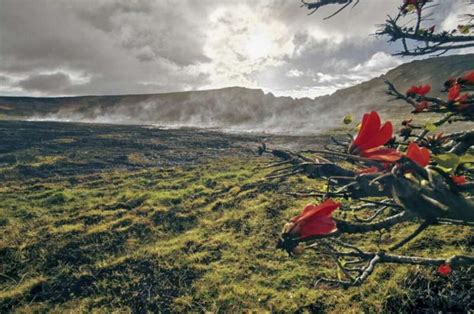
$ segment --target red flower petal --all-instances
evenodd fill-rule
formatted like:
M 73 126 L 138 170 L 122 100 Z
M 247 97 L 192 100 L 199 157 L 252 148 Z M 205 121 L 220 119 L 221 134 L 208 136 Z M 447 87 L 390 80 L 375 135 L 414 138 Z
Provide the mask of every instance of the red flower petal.
M 379 130 L 375 131 L 376 132 L 362 144 L 358 147 L 362 150 L 365 150 L 375 148 L 383 145 L 387 143 L 392 138 L 393 134 L 393 127 L 391 122 L 386 122 Z
M 376 173 L 380 172 L 380 169 L 374 166 L 366 168 L 363 168 L 358 170 L 357 173 L 360 174 L 365 174 Z
M 424 96 L 431 90 L 431 86 L 429 85 L 425 85 L 421 87 L 418 92 L 419 95 Z
M 427 148 L 421 147 L 421 148 L 414 142 L 413 142 L 409 144 L 407 151 L 406 156 L 416 163 L 422 167 L 426 167 L 429 164 L 430 160 L 430 152 Z
M 304 224 L 301 224 L 299 232 L 300 236 L 302 239 L 314 236 L 328 234 L 336 230 L 336 223 L 331 219 L 333 218 L 323 216 L 316 219 L 311 220 Z
M 456 101 L 462 103 L 466 102 L 468 99 L 470 95 L 467 93 L 464 94 L 464 95 L 457 97 Z
M 379 115 L 375 112 L 370 112 L 372 113 L 368 113 L 364 114 L 361 126 L 359 131 L 353 143 L 355 146 L 359 147 L 369 139 L 375 133 L 380 129 L 381 121 Z
M 311 219 L 314 216 L 324 216 L 331 215 L 333 211 L 339 207 L 340 207 L 340 203 L 335 202 L 331 199 L 327 199 L 326 201 L 318 205 L 310 204 L 306 205 L 303 211 L 299 216 L 295 217 L 291 220 L 292 222 L 297 223 L 303 220 Z
M 336 223 L 332 219 L 331 215 L 336 209 L 340 207 L 341 204 L 329 199 L 319 205 L 309 204 L 306 206 L 301 214 L 291 219 L 294 224 L 294 226 L 290 232 L 296 234 L 303 239 L 311 236 L 328 234 L 336 229 Z
M 393 128 L 391 122 L 386 122 L 381 128 L 381 122 L 380 117 L 377 112 L 373 112 L 364 114 L 362 122 L 361 127 L 349 150 L 350 152 L 354 152 L 356 149 L 358 153 L 365 150 L 374 148 L 385 144 L 392 138 Z
M 464 175 L 458 176 L 456 176 L 452 175 L 451 178 L 453 182 L 457 185 L 463 184 L 466 183 L 466 179 Z
M 445 276 L 449 275 L 452 271 L 452 269 L 450 265 L 446 264 L 441 264 L 438 268 L 438 273 L 441 275 Z
M 367 158 L 378 161 L 386 162 L 391 163 L 398 161 L 401 157 L 401 155 L 397 150 L 389 148 L 374 148 L 376 149 L 366 150 L 361 153 L 361 156 Z
M 459 97 L 460 93 L 460 88 L 459 84 L 455 84 L 449 89 L 448 94 L 448 100 L 450 101 L 454 101 Z
M 419 88 L 419 87 L 414 85 L 412 86 L 406 91 L 406 95 L 409 96 L 409 95 L 418 94 Z
M 467 83 L 474 84 L 474 70 L 472 71 L 471 71 L 465 74 L 462 78 Z

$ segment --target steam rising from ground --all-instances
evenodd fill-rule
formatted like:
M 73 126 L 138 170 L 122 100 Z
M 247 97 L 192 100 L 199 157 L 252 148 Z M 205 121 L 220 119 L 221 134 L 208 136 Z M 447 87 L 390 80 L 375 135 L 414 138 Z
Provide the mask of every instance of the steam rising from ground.
M 0 97 L 0 114 L 37 120 L 50 120 L 105 123 L 140 124 L 153 125 L 168 128 L 188 127 L 201 128 L 216 128 L 224 131 L 237 132 L 253 132 L 292 135 L 311 135 L 341 127 L 343 117 L 351 112 L 357 122 L 363 113 L 374 110 L 378 111 L 384 119 L 403 118 L 410 114 L 411 108 L 403 101 L 395 101 L 386 94 L 385 79 L 391 82 L 401 91 L 405 91 L 413 84 L 431 84 L 430 96 L 445 98 L 446 94 L 440 92 L 446 77 L 458 77 L 473 65 L 474 54 L 440 57 L 410 62 L 391 70 L 387 74 L 348 88 L 338 90 L 334 94 L 313 99 L 306 98 L 276 97 L 270 93 L 265 94 L 262 90 L 234 87 L 215 90 L 146 95 L 98 96 L 55 98 Z
M 71 98 L 53 112 L 33 115 L 29 120 L 45 120 L 98 123 L 142 124 L 168 128 L 190 127 L 195 128 L 211 128 L 231 132 L 252 132 L 278 134 L 290 134 L 299 135 L 316 134 L 334 127 L 335 121 L 340 121 L 344 113 L 331 109 L 331 106 L 321 106 L 314 100 L 308 98 L 298 99 L 287 97 L 275 97 L 271 94 L 265 94 L 260 90 L 240 88 L 228 88 L 219 90 L 151 95 L 109 96 Z

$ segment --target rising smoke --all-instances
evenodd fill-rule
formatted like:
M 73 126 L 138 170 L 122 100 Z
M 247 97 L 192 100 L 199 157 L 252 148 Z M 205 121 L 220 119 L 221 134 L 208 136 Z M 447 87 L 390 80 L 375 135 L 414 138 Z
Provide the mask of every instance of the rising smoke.
M 165 128 L 178 128 L 182 127 L 203 128 L 210 128 L 230 132 L 254 132 L 263 133 L 304 135 L 320 133 L 334 127 L 345 113 L 331 106 L 321 104 L 310 98 L 296 99 L 289 97 L 275 97 L 271 93 L 265 94 L 262 90 L 233 87 L 218 90 L 148 95 L 108 96 L 63 98 L 62 104 L 49 112 L 35 114 L 28 119 L 33 120 L 65 121 L 74 122 L 138 124 L 152 125 Z

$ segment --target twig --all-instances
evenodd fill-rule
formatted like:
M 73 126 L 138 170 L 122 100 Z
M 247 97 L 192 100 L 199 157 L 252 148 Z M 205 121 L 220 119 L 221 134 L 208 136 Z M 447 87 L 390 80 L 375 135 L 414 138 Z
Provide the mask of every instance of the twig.
M 292 171 L 292 172 L 279 175 L 269 176 L 265 177 L 265 179 L 272 179 L 288 177 L 289 176 L 304 172 L 304 170 L 302 169 L 297 169 L 299 170 Z
M 424 222 L 418 226 L 416 230 L 407 237 L 398 243 L 389 248 L 389 251 L 393 251 L 396 250 L 404 245 L 413 239 L 428 227 L 430 224 L 426 222 Z

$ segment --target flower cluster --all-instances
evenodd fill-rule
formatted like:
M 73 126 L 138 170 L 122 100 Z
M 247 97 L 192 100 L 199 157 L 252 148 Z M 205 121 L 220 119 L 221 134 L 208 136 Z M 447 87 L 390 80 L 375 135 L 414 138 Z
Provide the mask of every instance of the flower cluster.
M 461 87 L 474 86 L 474 70 L 470 71 L 467 72 L 467 73 L 460 77 L 456 78 L 452 77 L 447 80 L 444 84 L 445 90 L 447 90 L 451 87 L 456 84 L 460 85 Z
M 363 114 L 361 123 L 351 130 L 357 130 L 348 144 L 341 138 L 333 138 L 334 145 L 327 145 L 324 150 L 308 150 L 301 154 L 276 151 L 274 155 L 285 160 L 284 167 L 268 177 L 279 178 L 303 172 L 310 178 L 324 178 L 328 184 L 315 191 L 308 191 L 294 194 L 308 197 L 316 194 L 326 200 L 318 205 L 308 204 L 303 211 L 284 226 L 278 246 L 292 255 L 302 254 L 305 248 L 314 250 L 324 256 L 332 257 L 339 270 L 338 279 L 321 277 L 315 282 L 328 285 L 359 286 L 372 272 L 376 264 L 386 263 L 428 265 L 436 268 L 439 276 L 450 276 L 456 268 L 474 264 L 472 256 L 455 255 L 447 259 L 398 255 L 390 253 L 401 248 L 433 224 L 463 225 L 472 223 L 474 205 L 472 201 L 474 165 L 474 131 L 463 127 L 447 134 L 435 131 L 450 123 L 474 121 L 474 69 L 457 76 L 453 76 L 444 83 L 444 88 L 439 90 L 424 82 L 419 82 L 403 91 L 398 90 L 391 81 L 384 81 L 388 86 L 388 94 L 411 105 L 413 114 L 429 113 L 443 115 L 433 121 L 422 121 L 404 120 L 400 129 L 394 134 L 394 121 L 383 121 L 378 113 L 374 111 Z M 456 29 L 444 30 L 428 22 L 433 9 L 438 10 L 438 5 L 431 0 L 397 0 L 401 2 L 399 14 L 388 18 L 378 31 L 377 35 L 389 35 L 390 41 L 402 43 L 402 49 L 396 55 L 411 56 L 443 54 L 448 51 L 473 46 L 472 36 L 463 36 L 474 31 L 471 14 L 462 15 L 464 21 Z M 387 248 L 378 246 L 377 251 L 367 251 L 364 241 L 361 248 L 356 242 L 367 237 L 351 238 L 350 234 L 360 234 L 392 228 L 408 222 L 419 226 L 399 242 L 395 236 Z M 312 2 L 303 1 L 304 6 L 315 9 L 326 4 L 338 3 L 344 5 L 330 17 L 341 11 L 353 1 L 328 0 Z M 334 197 L 347 202 L 336 218 L 332 216 L 341 205 L 328 197 Z M 344 125 L 351 125 L 353 121 L 352 113 L 343 118 Z
M 461 91 L 465 88 L 472 88 L 474 85 L 474 69 L 457 78 L 449 78 L 444 84 L 444 89 L 447 93 L 447 100 L 444 102 L 439 99 L 429 98 L 425 96 L 431 91 L 431 85 L 413 85 L 406 91 L 405 95 L 407 99 L 411 99 L 415 101 L 415 109 L 411 112 L 415 114 L 419 113 L 432 111 L 439 112 L 444 112 L 449 111 L 455 113 L 459 113 L 465 116 L 474 115 L 474 97 L 468 93 L 462 93 Z
M 375 161 L 383 162 L 385 167 L 398 161 L 403 156 L 407 157 L 420 166 L 425 167 L 429 164 L 431 155 L 429 150 L 424 147 L 420 147 L 416 142 L 411 142 L 408 146 L 406 153 L 403 153 L 395 149 L 383 146 L 393 138 L 393 130 L 391 122 L 386 122 L 382 127 L 380 117 L 377 112 L 372 112 L 364 115 L 361 126 L 357 135 L 349 147 L 349 153 L 357 155 Z M 362 170 L 362 173 L 373 172 L 374 167 Z

